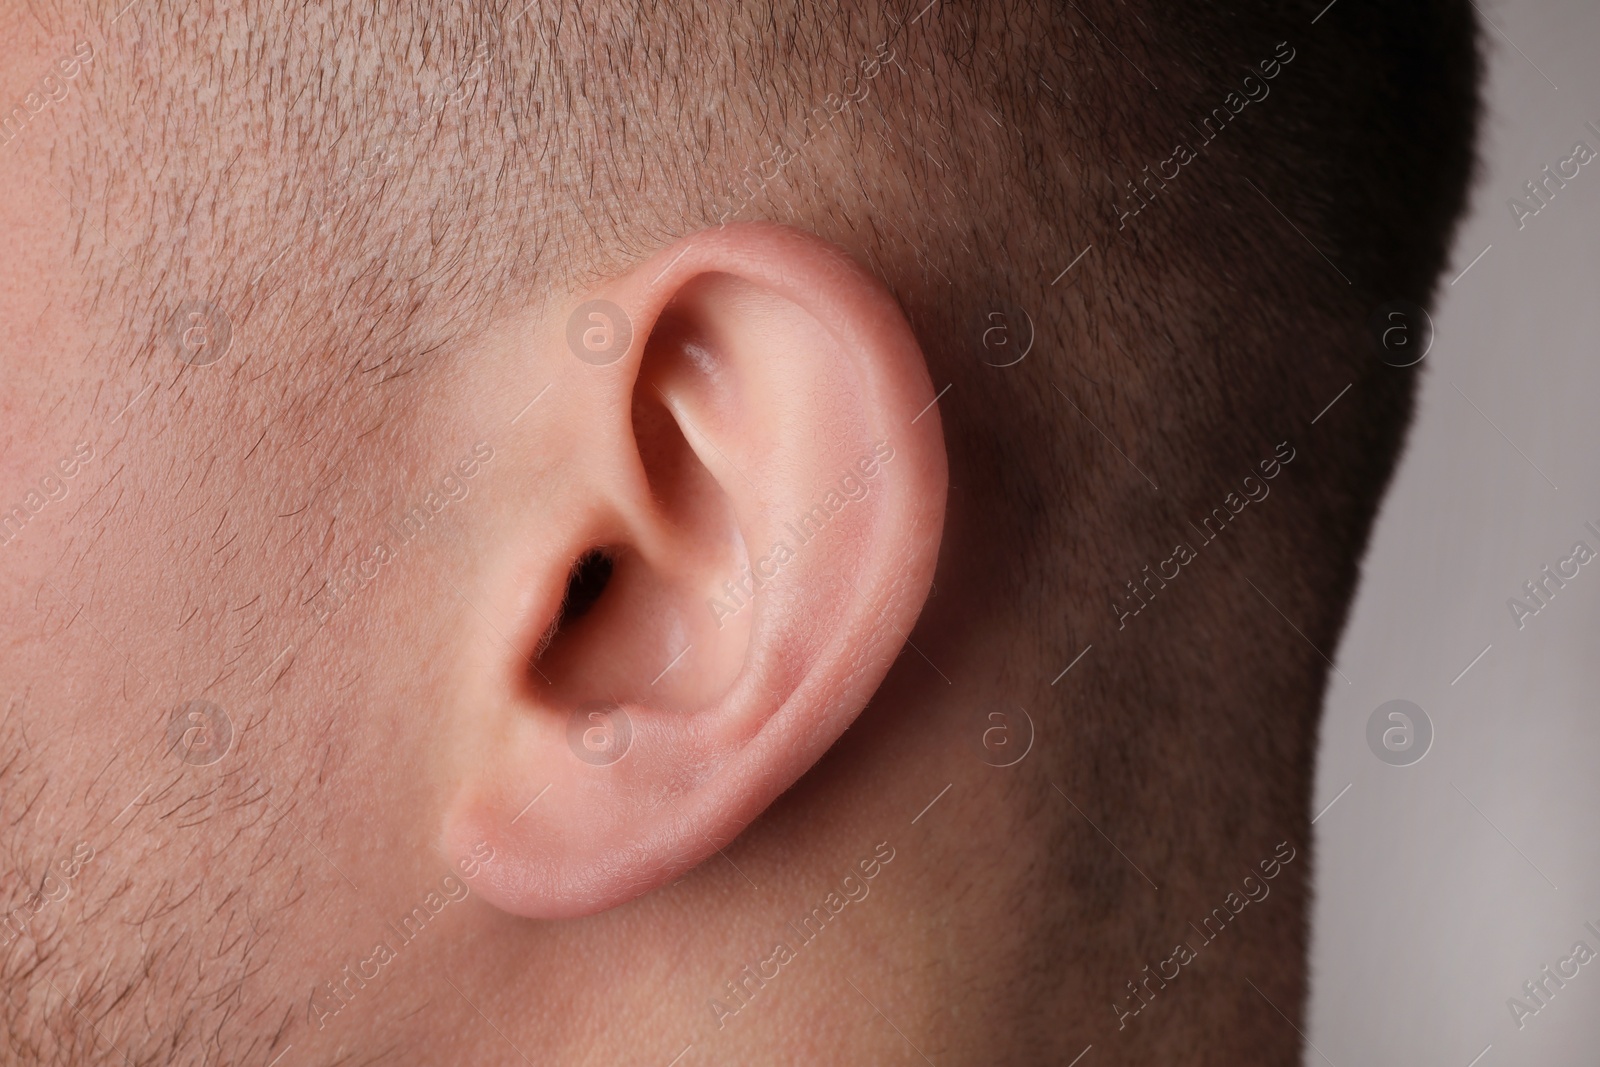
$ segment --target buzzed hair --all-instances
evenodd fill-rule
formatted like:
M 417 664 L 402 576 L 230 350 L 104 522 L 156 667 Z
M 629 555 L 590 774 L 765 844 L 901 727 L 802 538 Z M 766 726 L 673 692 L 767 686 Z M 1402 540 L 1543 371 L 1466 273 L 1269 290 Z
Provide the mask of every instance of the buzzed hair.
M 92 40 L 97 57 L 81 88 L 83 139 L 52 158 L 52 178 L 75 206 L 84 316 L 98 327 L 90 366 L 140 368 L 184 411 L 199 373 L 234 385 L 232 431 L 205 444 L 225 462 L 288 463 L 328 492 L 428 375 L 464 371 L 470 341 L 506 315 L 614 271 L 701 227 L 764 217 L 810 229 L 849 248 L 892 288 L 925 348 L 951 453 L 950 521 L 940 590 L 963 596 L 969 636 L 1007 628 L 1065 670 L 1018 681 L 1017 701 L 1039 709 L 1040 755 L 1019 770 L 1053 804 L 1053 857 L 1036 873 L 1111 991 L 1193 919 L 1282 838 L 1304 847 L 1319 690 L 1345 617 L 1372 518 L 1403 441 L 1417 370 L 1388 366 L 1373 348 L 1368 322 L 1389 301 L 1428 305 L 1469 186 L 1480 61 L 1470 4 L 1453 0 L 1157 4 L 1153 0 L 566 4 L 178 4 L 147 0 L 113 23 L 62 4 L 50 28 Z M 1297 918 L 1239 934 L 1239 958 L 1286 1007 L 1302 997 L 1303 930 Z M 172 359 L 172 316 L 193 300 L 224 311 L 232 326 L 230 360 L 204 369 Z M 345 531 L 299 543 L 307 573 L 323 574 L 360 545 Z M 227 1013 L 190 1027 L 221 1048 L 261 1038 Z M 1162 880 L 1105 862 L 1090 816 Z M 1305 902 L 1304 862 L 1283 883 L 1285 917 Z M 1060 961 L 1041 943 L 1038 981 L 1055 981 Z M 1225 1005 L 1210 1023 L 1224 1036 L 1234 1013 Z
M 1466 194 L 1479 71 L 1468 5 L 1438 0 L 1392 9 L 1370 3 L 1220 4 L 961 2 L 890 4 L 404 4 L 326 8 L 251 1 L 221 9 L 151 3 L 111 30 L 85 95 L 89 142 L 62 164 L 92 282 L 85 313 L 104 327 L 95 359 L 132 359 L 175 385 L 186 368 L 170 358 L 174 314 L 197 299 L 229 316 L 239 382 L 282 375 L 276 410 L 249 416 L 308 434 L 330 407 L 384 419 L 395 381 L 460 358 L 464 342 L 506 314 L 721 220 L 769 218 L 810 228 L 853 249 L 894 289 L 924 344 L 956 454 L 957 485 L 1014 527 L 1018 582 L 1067 558 L 1117 569 L 1128 530 L 1169 525 L 1165 508 L 1208 501 L 1217 473 L 1250 463 L 1347 383 L 1363 416 L 1318 450 L 1319 486 L 1337 521 L 1305 520 L 1345 583 L 1404 431 L 1413 376 L 1374 360 L 1364 326 L 1384 301 L 1427 302 Z M 1000 321 L 1033 351 L 1010 368 L 988 346 Z M 1068 605 L 1064 636 L 1090 626 Z M 1107 615 L 1105 586 L 1087 598 Z M 1071 501 L 1073 530 L 1054 526 Z

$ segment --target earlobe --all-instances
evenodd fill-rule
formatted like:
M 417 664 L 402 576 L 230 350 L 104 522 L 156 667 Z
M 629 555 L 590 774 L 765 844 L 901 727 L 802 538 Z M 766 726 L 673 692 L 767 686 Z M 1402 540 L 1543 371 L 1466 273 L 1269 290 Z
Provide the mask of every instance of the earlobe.
M 453 859 L 492 849 L 473 888 L 493 904 L 521 916 L 556 918 L 599 912 L 667 882 L 732 839 L 831 746 L 865 706 L 911 630 L 931 583 L 943 519 L 947 467 L 937 411 L 920 348 L 893 297 L 841 251 L 804 232 L 750 223 L 699 232 L 592 290 L 571 294 L 536 335 L 541 358 L 559 368 L 568 404 L 529 439 L 508 442 L 498 463 L 538 470 L 546 508 L 538 530 L 513 506 L 474 553 L 518 629 L 501 671 L 466 673 L 449 713 L 455 742 L 444 844 Z M 585 306 L 612 308 L 625 318 L 626 348 L 599 362 L 570 347 L 570 318 Z M 553 468 L 541 458 L 553 450 L 564 458 Z

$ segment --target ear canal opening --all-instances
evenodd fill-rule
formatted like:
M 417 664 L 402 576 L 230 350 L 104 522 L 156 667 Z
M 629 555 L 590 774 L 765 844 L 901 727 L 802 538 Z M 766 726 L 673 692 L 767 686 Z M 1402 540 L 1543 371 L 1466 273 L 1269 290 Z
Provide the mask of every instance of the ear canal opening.
M 524 673 L 545 706 L 573 709 L 595 699 L 677 710 L 708 707 L 730 686 L 744 660 L 754 611 L 721 606 L 706 594 L 732 585 L 742 572 L 746 553 L 735 502 L 693 445 L 698 442 L 721 461 L 737 450 L 746 427 L 726 411 L 733 382 L 695 320 L 668 309 L 651 328 L 630 399 L 632 467 L 623 483 L 627 496 L 611 503 L 609 524 L 586 536 L 610 539 L 610 546 L 584 551 L 569 571 L 563 601 Z M 567 550 L 575 553 L 591 541 L 583 541 Z
M 539 643 L 533 659 L 537 662 L 557 643 L 572 626 L 592 610 L 609 585 L 614 571 L 615 557 L 611 549 L 601 547 L 589 549 L 571 567 L 560 610 Z
M 607 587 L 614 569 L 614 559 L 606 549 L 590 549 L 575 564 L 569 579 L 561 613 L 558 618 L 558 625 L 582 618 L 593 607 Z

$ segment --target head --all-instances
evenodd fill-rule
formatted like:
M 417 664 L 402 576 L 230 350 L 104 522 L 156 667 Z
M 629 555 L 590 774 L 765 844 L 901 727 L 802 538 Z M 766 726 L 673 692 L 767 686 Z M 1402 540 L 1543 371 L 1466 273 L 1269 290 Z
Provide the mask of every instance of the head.
M 178 5 L 12 5 L 1 16 L 15 49 L 0 71 L 4 231 L 0 590 L 0 895 L 7 1057 L 45 1063 L 331 1062 L 609 1062 L 863 1061 L 1064 1062 L 1092 1042 L 1099 1063 L 1289 1060 L 1304 997 L 1310 789 L 1318 705 L 1373 515 L 1403 439 L 1417 369 L 1389 366 L 1368 327 L 1376 308 L 1430 299 L 1470 172 L 1477 61 L 1468 5 L 1111 4 L 707 5 Z

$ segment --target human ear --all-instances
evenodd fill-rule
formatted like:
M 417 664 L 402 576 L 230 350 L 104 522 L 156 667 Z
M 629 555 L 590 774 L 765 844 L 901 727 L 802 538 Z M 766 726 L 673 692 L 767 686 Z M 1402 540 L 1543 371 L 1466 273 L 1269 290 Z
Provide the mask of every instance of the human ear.
M 502 517 L 473 549 L 494 600 L 486 612 L 512 622 L 497 661 L 476 664 L 451 691 L 448 803 L 442 840 L 453 861 L 487 842 L 494 854 L 472 886 L 486 901 L 516 915 L 554 919 L 596 913 L 664 885 L 726 844 L 815 763 L 861 712 L 903 646 L 929 592 L 943 523 L 947 470 L 938 412 L 920 348 L 898 304 L 877 280 L 840 250 L 805 232 L 759 222 L 718 227 L 694 234 L 633 267 L 558 300 L 519 341 L 553 393 L 496 460 L 521 475 L 514 493 L 538 497 L 537 510 L 504 498 L 489 510 Z M 511 493 L 495 481 L 484 493 Z

